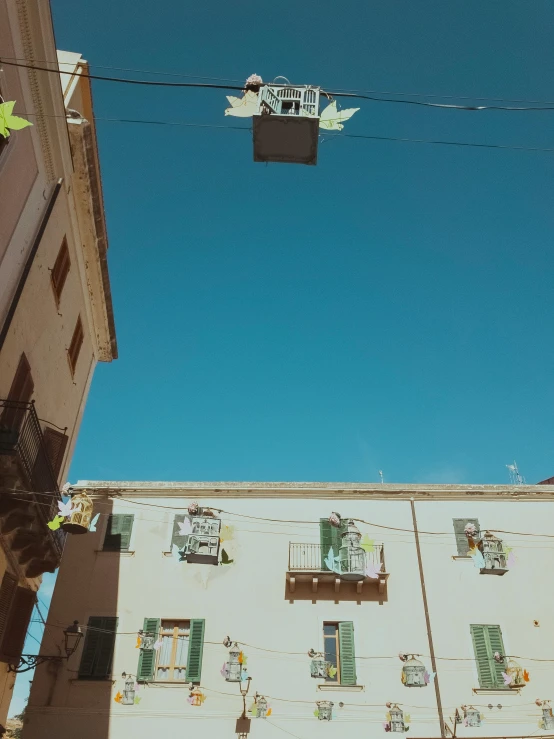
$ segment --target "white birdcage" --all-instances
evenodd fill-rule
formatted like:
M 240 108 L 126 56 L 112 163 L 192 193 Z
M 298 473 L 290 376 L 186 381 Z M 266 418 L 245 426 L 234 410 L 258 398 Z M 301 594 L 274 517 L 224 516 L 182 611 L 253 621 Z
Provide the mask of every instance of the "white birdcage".
M 242 682 L 242 673 L 241 650 L 237 643 L 234 643 L 229 650 L 229 657 L 226 666 L 226 674 L 225 679 L 229 682 Z
M 217 565 L 220 542 L 221 521 L 219 518 L 203 515 L 191 517 L 191 526 L 192 530 L 187 539 L 186 548 L 186 560 L 190 563 L 204 563 Z
M 318 720 L 325 721 L 332 721 L 332 711 L 334 704 L 330 701 L 317 701 L 317 716 Z
M 342 544 L 339 550 L 340 563 L 341 569 L 341 576 L 345 579 L 359 580 L 365 578 L 366 562 L 366 554 L 364 549 L 360 547 L 361 535 L 353 520 L 351 519 L 347 521 L 346 526 L 341 534 Z
M 494 574 L 503 575 L 507 570 L 507 557 L 503 547 L 503 541 L 486 531 L 480 542 L 479 547 L 481 549 L 485 563 L 485 567 L 480 569 L 482 574 Z
M 405 730 L 404 714 L 402 710 L 398 705 L 394 705 L 389 709 L 390 719 L 390 732 L 404 732 Z
M 312 657 L 310 668 L 310 673 L 312 678 L 327 678 L 329 674 L 329 668 L 331 667 L 331 663 L 326 660 L 323 653 L 317 653 L 310 649 L 309 656 Z
M 425 677 L 426 669 L 424 664 L 412 655 L 404 664 L 402 670 L 402 683 L 408 687 L 425 687 L 426 685 Z
M 315 165 L 317 161 L 317 153 L 319 122 L 319 104 L 320 88 L 306 85 L 298 85 L 264 84 L 258 93 L 258 111 L 253 117 L 254 161 L 299 163 Z
M 476 709 L 472 705 L 464 710 L 465 716 L 465 725 L 469 727 L 480 727 L 482 723 L 482 715 L 480 711 Z
M 125 683 L 122 697 L 121 702 L 122 705 L 134 705 L 135 699 L 135 678 L 129 675 L 125 677 Z

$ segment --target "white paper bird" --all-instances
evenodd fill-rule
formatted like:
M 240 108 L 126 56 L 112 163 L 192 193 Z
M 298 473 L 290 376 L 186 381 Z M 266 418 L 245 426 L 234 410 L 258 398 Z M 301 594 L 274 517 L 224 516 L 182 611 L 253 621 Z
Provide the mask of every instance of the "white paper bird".
M 178 522 L 179 530 L 179 536 L 189 536 L 192 532 L 192 526 L 189 518 L 185 518 L 183 522 Z
M 225 115 L 229 115 L 237 117 L 252 117 L 258 110 L 258 94 L 251 91 L 247 91 L 242 98 L 230 96 L 226 96 L 231 106 L 225 110 Z
M 320 117 L 319 127 L 328 130 L 341 130 L 345 127 L 342 124 L 353 116 L 360 108 L 353 108 L 341 110 L 337 110 L 337 105 L 336 101 L 333 101 L 321 112 Z
M 69 516 L 73 510 L 73 505 L 71 499 L 67 502 L 63 502 L 59 501 L 58 502 L 59 515 L 65 517 Z

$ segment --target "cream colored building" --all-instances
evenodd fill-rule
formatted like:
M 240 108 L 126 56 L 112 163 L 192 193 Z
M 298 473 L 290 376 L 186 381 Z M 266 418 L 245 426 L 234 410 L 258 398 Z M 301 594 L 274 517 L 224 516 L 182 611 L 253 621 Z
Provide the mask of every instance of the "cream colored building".
M 95 533 L 69 537 L 48 616 L 49 632 L 62 645 L 64 627 L 78 618 L 86 635 L 71 659 L 37 668 L 28 706 L 24 739 L 114 739 L 195 736 L 217 739 L 252 736 L 260 739 L 334 737 L 377 739 L 390 731 L 421 738 L 554 736 L 554 721 L 549 704 L 534 703 L 554 699 L 554 596 L 549 573 L 554 565 L 553 512 L 554 486 L 400 485 L 396 484 L 87 482 L 77 484 L 74 493 L 87 489 L 99 517 Z M 265 698 L 272 715 L 261 719 L 250 712 L 256 694 Z M 323 700 L 332 703 L 332 721 L 321 720 L 313 714 Z M 244 710 L 240 687 L 248 687 L 246 722 L 236 725 Z M 341 515 L 340 529 L 328 523 L 333 511 Z M 464 531 L 468 523 L 475 527 L 471 542 Z M 43 642 L 44 653 L 51 653 L 52 643 Z
M 0 662 L 0 724 L 5 722 L 15 675 L 6 671 L 6 663 L 17 663 L 42 573 L 56 571 L 65 541 L 62 531 L 52 532 L 46 525 L 56 511 L 59 492 L 69 466 L 96 362 L 116 359 L 117 352 L 107 260 L 107 241 L 90 83 L 83 75 L 89 68 L 78 53 L 56 52 L 49 3 L 36 0 L 0 0 L 0 94 L 4 101 L 16 101 L 14 113 L 31 121 L 34 125 L 0 139 Z M 9 62 L 58 70 L 58 57 L 64 74 L 39 71 Z

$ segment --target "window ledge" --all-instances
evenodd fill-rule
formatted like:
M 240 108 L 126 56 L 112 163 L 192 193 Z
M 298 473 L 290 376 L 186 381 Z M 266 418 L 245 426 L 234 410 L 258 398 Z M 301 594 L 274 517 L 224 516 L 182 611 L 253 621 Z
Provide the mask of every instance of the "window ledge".
M 472 557 L 465 555 L 453 555 L 452 558 L 452 560 L 457 561 L 459 560 L 464 561 L 472 561 Z
M 508 687 L 504 688 L 500 687 L 494 688 L 476 688 L 472 689 L 472 693 L 478 695 L 505 695 L 508 693 L 520 693 L 521 688 L 512 688 Z
M 80 677 L 76 678 L 70 678 L 69 683 L 85 685 L 97 684 L 106 686 L 108 684 L 115 685 L 116 679 L 111 677 L 103 678 L 94 678 Z
M 104 554 L 114 554 L 122 556 L 134 556 L 136 551 L 132 550 L 126 550 L 122 551 L 118 550 L 93 550 L 97 553 Z
M 365 687 L 362 685 L 351 685 L 329 684 L 318 684 L 318 691 L 329 692 L 361 692 L 365 690 Z

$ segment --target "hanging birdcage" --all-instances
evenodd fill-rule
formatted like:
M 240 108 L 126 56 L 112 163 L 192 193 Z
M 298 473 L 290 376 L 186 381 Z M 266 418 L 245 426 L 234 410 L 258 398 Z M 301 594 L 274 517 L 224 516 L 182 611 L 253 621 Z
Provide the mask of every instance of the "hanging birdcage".
M 261 695 L 256 695 L 254 703 L 255 710 L 252 711 L 253 716 L 256 718 L 262 718 L 264 719 L 268 717 L 268 712 L 269 710 L 268 703 L 265 697 Z
M 332 711 L 334 704 L 330 701 L 317 701 L 317 716 L 318 720 L 325 721 L 332 721 Z
M 472 706 L 468 706 L 464 711 L 464 722 L 467 727 L 480 727 L 482 723 L 482 715 L 480 711 L 476 709 Z
M 341 571 L 341 575 L 344 579 L 359 580 L 365 578 L 366 564 L 366 554 L 364 549 L 360 547 L 361 535 L 353 520 L 349 519 L 341 535 L 342 544 L 339 550 L 339 554 Z
M 73 495 L 71 499 L 72 509 L 70 514 L 60 526 L 66 533 L 77 534 L 84 534 L 88 532 L 91 521 L 93 509 L 93 503 L 86 491 L 82 491 Z
M 427 685 L 425 678 L 426 669 L 424 664 L 412 655 L 404 664 L 402 668 L 402 681 L 405 686 L 410 687 L 424 687 Z
M 125 676 L 125 672 L 123 675 L 125 678 L 125 685 L 121 701 L 121 705 L 134 705 L 135 701 L 135 679 L 131 676 Z
M 219 552 L 220 540 L 221 520 L 213 515 L 209 516 L 204 509 L 201 515 L 193 515 L 191 518 L 191 532 L 188 536 L 185 548 L 185 553 L 187 562 L 192 563 L 203 563 L 217 565 L 219 561 L 218 556 Z
M 389 710 L 390 722 L 389 720 L 390 728 L 390 732 L 404 732 L 405 730 L 404 714 L 402 710 L 399 706 L 395 704 Z
M 242 682 L 243 663 L 242 662 L 242 652 L 236 641 L 229 650 L 229 657 L 224 667 L 224 672 L 226 681 L 231 682 Z
M 331 666 L 330 662 L 326 660 L 323 653 L 317 653 L 313 650 L 310 650 L 307 655 L 311 657 L 310 672 L 312 678 L 327 678 L 329 675 L 329 670 Z
M 525 687 L 527 682 L 525 679 L 526 672 L 514 659 L 509 659 L 506 667 L 505 672 L 512 679 L 508 686 L 511 688 L 518 688 Z
M 481 574 L 492 574 L 503 575 L 507 570 L 507 556 L 504 550 L 502 541 L 488 531 L 487 530 L 479 543 L 479 548 L 482 553 L 485 565 L 481 570 Z

